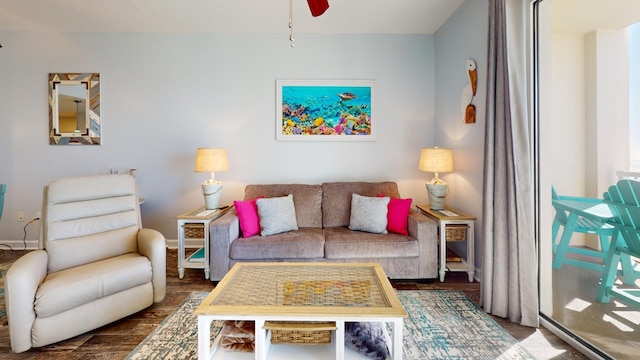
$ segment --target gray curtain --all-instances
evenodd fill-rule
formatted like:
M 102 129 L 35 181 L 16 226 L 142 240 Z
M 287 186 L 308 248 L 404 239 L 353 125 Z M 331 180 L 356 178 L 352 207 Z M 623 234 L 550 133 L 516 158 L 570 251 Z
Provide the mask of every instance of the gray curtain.
M 526 326 L 538 327 L 537 256 L 534 229 L 534 203 L 531 134 L 531 130 L 527 107 L 526 50 L 527 0 L 489 0 L 488 61 L 483 203 L 483 236 L 484 240 L 483 273 L 481 296 L 482 305 L 486 312 L 508 319 Z

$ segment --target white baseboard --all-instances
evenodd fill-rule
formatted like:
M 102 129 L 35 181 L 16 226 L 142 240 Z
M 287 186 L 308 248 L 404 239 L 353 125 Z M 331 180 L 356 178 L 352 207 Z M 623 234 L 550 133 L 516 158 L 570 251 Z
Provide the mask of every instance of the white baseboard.
M 0 250 L 25 250 L 25 242 L 22 240 L 2 240 L 0 243 Z M 38 247 L 38 240 L 26 240 L 26 250 L 36 250 Z M 185 248 L 197 248 L 202 246 L 202 241 L 191 241 L 187 240 L 185 244 Z M 166 239 L 167 248 L 172 249 L 177 249 L 177 245 L 178 243 L 177 239 Z
M 34 250 L 38 248 L 38 240 L 25 240 L 27 241 L 19 240 L 2 240 L 0 243 L 0 250 L 21 250 L 19 251 L 25 250 L 25 242 L 26 244 L 26 250 Z
M 483 278 L 482 274 L 482 270 L 479 270 L 476 266 L 474 273 L 474 280 L 478 282 L 481 282 L 482 277 Z

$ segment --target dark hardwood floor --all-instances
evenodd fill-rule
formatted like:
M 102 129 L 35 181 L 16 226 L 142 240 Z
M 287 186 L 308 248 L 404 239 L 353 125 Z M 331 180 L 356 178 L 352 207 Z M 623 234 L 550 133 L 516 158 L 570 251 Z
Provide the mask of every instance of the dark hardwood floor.
M 186 269 L 184 279 L 178 279 L 177 264 L 177 250 L 167 249 L 167 297 L 161 302 L 126 318 L 90 332 L 52 345 L 30 350 L 20 354 L 13 354 L 10 349 L 8 327 L 4 323 L 0 329 L 0 359 L 72 359 L 123 359 L 167 316 L 193 291 L 211 291 L 214 287 L 213 283 L 205 279 L 202 270 Z M 584 359 L 585 357 L 544 328 L 535 329 L 521 326 L 500 318 L 493 317 L 503 327 L 538 359 Z M 411 281 L 393 281 L 394 288 L 401 290 L 430 289 L 454 289 L 463 291 L 477 303 L 480 298 L 480 286 L 478 282 L 468 283 L 466 273 L 448 273 L 444 284 L 437 281 L 430 283 L 422 283 Z M 0 263 L 14 260 L 26 252 L 16 251 L 0 250 Z

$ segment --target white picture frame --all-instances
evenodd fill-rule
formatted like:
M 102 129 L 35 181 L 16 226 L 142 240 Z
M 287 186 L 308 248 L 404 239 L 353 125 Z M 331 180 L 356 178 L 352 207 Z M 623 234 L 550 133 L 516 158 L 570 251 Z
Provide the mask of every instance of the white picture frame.
M 375 103 L 376 85 L 375 80 L 276 80 L 276 140 L 281 141 L 375 141 L 377 119 L 375 115 L 376 107 Z

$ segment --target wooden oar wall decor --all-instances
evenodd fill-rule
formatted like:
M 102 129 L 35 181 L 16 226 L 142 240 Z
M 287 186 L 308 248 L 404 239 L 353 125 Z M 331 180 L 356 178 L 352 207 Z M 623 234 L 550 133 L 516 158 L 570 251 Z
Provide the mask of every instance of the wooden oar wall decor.
M 465 109 L 465 123 L 475 123 L 476 119 L 476 109 L 474 104 L 472 103 L 477 91 L 477 73 L 476 62 L 472 59 L 467 59 L 466 66 L 467 71 L 471 89 L 471 97 Z

